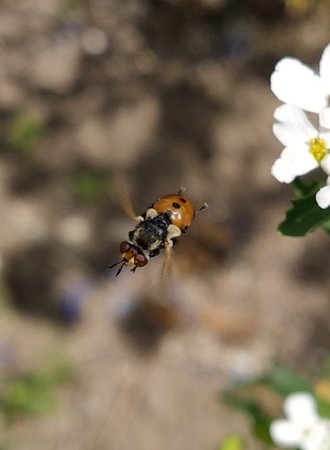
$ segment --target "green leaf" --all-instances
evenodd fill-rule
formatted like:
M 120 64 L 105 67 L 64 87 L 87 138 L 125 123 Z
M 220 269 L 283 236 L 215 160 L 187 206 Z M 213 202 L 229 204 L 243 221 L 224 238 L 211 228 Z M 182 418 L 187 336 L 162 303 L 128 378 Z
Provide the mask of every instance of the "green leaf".
M 228 405 L 246 414 L 251 419 L 251 425 L 254 436 L 268 445 L 273 445 L 272 440 L 269 432 L 271 423 L 275 419 L 274 415 L 276 412 L 273 407 L 285 397 L 295 392 L 313 392 L 313 388 L 311 384 L 303 378 L 285 367 L 278 364 L 274 364 L 265 375 L 256 378 L 245 383 L 240 384 L 228 391 L 222 394 L 222 398 Z M 269 403 L 273 405 L 269 409 Z
M 269 373 L 263 377 L 260 381 L 267 385 L 282 395 L 286 396 L 294 392 L 312 392 L 312 387 L 307 381 L 288 369 L 278 364 L 274 364 L 271 369 Z
M 272 421 L 267 416 L 263 415 L 254 423 L 253 430 L 254 435 L 260 440 L 268 445 L 272 445 L 274 443 L 273 442 L 270 435 L 270 426 Z
M 252 429 L 255 436 L 266 444 L 271 445 L 272 441 L 269 433 L 269 429 L 271 422 L 271 418 L 262 408 L 256 401 L 249 399 L 243 399 L 233 393 L 228 392 L 224 394 L 223 398 L 226 403 L 232 407 L 246 413 L 252 421 Z
M 227 437 L 226 437 L 219 447 L 219 450 L 244 450 L 245 446 L 244 446 L 242 438 L 238 435 L 232 435 Z
M 9 125 L 7 131 L 7 139 L 12 147 L 23 154 L 28 154 L 32 150 L 33 150 L 43 137 L 45 133 L 45 125 L 42 119 L 32 113 L 25 111 L 21 111 L 14 115 Z
M 314 230 L 317 226 L 321 226 L 329 221 L 330 221 L 330 208 L 324 209 L 319 207 L 315 199 L 315 192 L 313 192 L 305 197 L 292 200 L 292 208 L 286 212 L 286 219 L 278 226 L 278 230 L 281 234 L 289 236 L 303 236 L 307 233 Z
M 323 417 L 329 419 L 330 417 L 330 403 L 326 401 L 319 398 L 317 398 L 318 411 L 321 417 Z
M 51 394 L 47 386 L 38 380 L 33 378 L 28 379 L 23 379 L 11 382 L 6 387 L 1 399 L 1 409 L 9 416 L 35 414 L 44 412 L 51 409 L 55 406 L 55 399 Z
M 98 198 L 106 197 L 107 187 L 107 178 L 106 174 L 100 171 L 88 170 L 82 170 L 73 175 L 72 181 L 72 186 L 74 195 L 80 200 L 88 202 L 88 201 L 92 201 Z
M 315 194 L 322 186 L 322 184 L 318 181 L 311 181 L 307 182 L 302 180 L 300 177 L 296 177 L 292 183 L 294 190 L 295 196 L 296 198 L 305 197 L 309 195 L 310 194 Z
M 326 221 L 321 224 L 323 225 L 321 225 L 323 230 L 329 234 L 330 234 L 330 219 L 326 220 Z
M 55 389 L 60 385 L 72 379 L 73 375 L 73 370 L 64 360 L 46 370 L 41 370 L 37 372 L 25 374 L 11 378 L 4 383 L 0 392 L 0 410 L 6 418 L 10 420 L 16 417 L 22 417 L 30 415 L 44 413 L 52 410 L 57 406 Z

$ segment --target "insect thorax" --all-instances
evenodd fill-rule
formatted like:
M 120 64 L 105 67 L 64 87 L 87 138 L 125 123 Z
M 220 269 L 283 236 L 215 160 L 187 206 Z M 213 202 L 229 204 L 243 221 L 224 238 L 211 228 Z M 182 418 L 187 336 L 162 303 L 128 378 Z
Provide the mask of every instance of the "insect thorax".
M 168 227 L 170 224 L 170 220 L 168 214 L 164 213 L 165 214 L 160 214 L 155 217 L 150 219 L 146 219 L 139 223 L 133 231 L 129 233 L 129 237 L 131 241 L 135 243 L 143 249 L 148 251 L 152 251 L 163 247 L 168 233 Z

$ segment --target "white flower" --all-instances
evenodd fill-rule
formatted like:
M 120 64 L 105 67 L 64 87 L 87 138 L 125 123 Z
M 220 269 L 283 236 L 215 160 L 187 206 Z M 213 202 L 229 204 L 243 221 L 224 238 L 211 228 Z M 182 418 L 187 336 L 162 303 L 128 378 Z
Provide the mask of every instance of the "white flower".
M 280 156 L 274 163 L 271 170 L 272 175 L 280 182 L 289 183 L 293 181 L 295 177 L 303 175 L 313 170 L 322 164 L 323 159 L 327 157 L 330 146 L 330 132 L 326 132 L 320 133 L 311 123 L 305 114 L 300 108 L 288 104 L 284 104 L 276 109 L 274 115 L 275 122 L 273 126 L 273 132 L 278 139 L 285 147 Z
M 306 111 L 320 114 L 320 124 L 324 127 L 330 128 L 330 105 L 329 101 L 330 91 L 330 43 L 324 50 L 320 62 L 319 76 L 309 67 L 301 62 L 299 59 L 288 57 L 281 59 L 277 64 L 274 71 L 271 76 L 271 89 L 278 99 L 285 103 L 288 103 L 299 107 Z
M 321 166 L 322 168 L 328 176 L 326 183 L 326 186 L 322 187 L 317 193 L 316 196 L 316 200 L 320 208 L 325 209 L 329 207 L 330 205 L 330 154 L 329 154 L 323 158 L 321 162 Z
M 330 420 L 323 419 L 318 415 L 315 400 L 311 394 L 302 392 L 289 395 L 284 402 L 284 409 L 287 419 L 281 419 L 273 421 L 270 428 L 270 433 L 274 443 L 280 447 L 287 448 L 294 448 L 298 447 L 302 450 L 330 450 Z
M 316 200 L 320 208 L 325 209 L 329 207 L 330 205 L 330 177 L 327 178 L 326 186 L 322 187 L 317 193 L 316 196 Z

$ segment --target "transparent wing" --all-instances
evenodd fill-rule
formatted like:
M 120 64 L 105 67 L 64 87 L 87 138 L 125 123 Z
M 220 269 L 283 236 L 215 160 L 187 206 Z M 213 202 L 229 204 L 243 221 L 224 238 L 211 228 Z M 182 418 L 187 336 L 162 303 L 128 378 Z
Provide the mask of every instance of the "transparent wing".
M 131 200 L 131 196 L 129 190 L 129 183 L 124 175 L 120 174 L 115 178 L 114 183 L 114 188 L 119 202 L 123 210 L 127 215 L 129 217 L 133 220 L 137 221 L 138 217 L 135 211 Z
M 162 303 L 166 303 L 170 304 L 170 292 L 171 282 L 173 267 L 173 251 L 171 246 L 167 245 L 165 247 L 163 263 L 161 271 L 160 289 L 159 298 Z

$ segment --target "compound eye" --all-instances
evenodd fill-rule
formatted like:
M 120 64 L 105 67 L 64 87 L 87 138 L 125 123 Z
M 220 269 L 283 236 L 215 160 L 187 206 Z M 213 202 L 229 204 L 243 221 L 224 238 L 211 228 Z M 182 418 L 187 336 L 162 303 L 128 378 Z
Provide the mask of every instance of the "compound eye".
M 120 248 L 120 253 L 125 253 L 129 250 L 131 246 L 127 241 L 123 241 L 122 243 L 121 241 Z
M 146 265 L 148 263 L 148 259 L 142 254 L 137 254 L 134 261 L 136 266 L 138 267 L 142 267 Z

